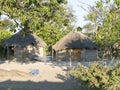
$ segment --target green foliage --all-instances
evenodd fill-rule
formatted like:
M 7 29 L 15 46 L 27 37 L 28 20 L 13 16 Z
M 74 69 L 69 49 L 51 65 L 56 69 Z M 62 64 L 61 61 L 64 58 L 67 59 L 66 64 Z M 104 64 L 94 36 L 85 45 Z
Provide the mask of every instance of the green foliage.
M 87 15 L 87 18 L 94 22 L 96 17 L 96 14 L 92 12 L 91 13 Z
M 76 78 L 80 81 L 81 85 L 81 86 L 85 86 L 86 88 L 86 90 L 119 90 L 120 88 L 120 84 L 119 86 L 120 80 L 120 62 L 119 62 L 115 65 L 116 66 L 112 68 L 103 63 L 101 64 L 94 62 L 96 63 L 92 63 L 89 67 L 90 68 L 85 68 L 83 65 L 79 64 L 77 68 L 74 70 L 70 72 L 74 75 L 75 79 Z
M 71 17 L 74 17 L 70 14 L 72 13 L 68 11 L 66 6 L 64 5 L 67 4 L 67 0 L 0 0 L 0 10 L 1 14 L 5 14 L 16 23 L 16 27 L 17 27 L 23 28 L 24 25 L 24 30 L 26 30 L 26 29 L 31 31 L 39 36 L 46 42 L 49 47 L 49 48 L 64 35 L 72 29 L 68 29 L 71 28 L 71 21 L 73 21 Z M 27 24 L 27 28 L 26 25 L 26 21 L 30 21 Z M 20 24 L 17 22 L 18 20 L 20 23 Z
M 86 23 L 88 24 L 84 25 L 83 29 L 84 29 L 86 33 L 94 32 L 93 31 L 94 27 L 95 26 L 90 23 Z M 88 29 L 89 29 L 89 30 L 88 31 Z
M 11 32 L 4 30 L 0 30 L 0 55 L 1 57 L 2 47 L 1 46 L 4 40 L 10 37 L 12 34 Z
M 99 1 L 96 2 L 96 7 L 99 8 L 100 8 L 104 5 L 102 5 L 103 3 Z
M 81 27 L 77 27 L 77 31 L 78 31 L 82 32 L 82 28 Z
M 116 3 L 119 8 L 120 6 L 120 0 L 115 0 L 115 4 Z
M 109 90 L 116 90 L 120 89 L 120 84 L 119 86 L 120 80 L 120 62 L 116 63 L 115 67 L 107 73 L 109 73 L 110 80 L 109 78 L 109 84 L 105 86 L 110 87 L 107 89 Z M 105 88 L 107 87 L 103 87 Z
M 4 30 L 0 30 L 0 47 L 2 43 L 5 39 L 6 39 L 10 37 L 12 34 L 11 32 Z
M 101 50 L 105 50 L 104 52 L 109 51 L 112 46 L 113 49 L 113 45 L 117 42 L 120 41 L 120 17 L 119 19 L 120 14 L 120 10 L 119 6 L 120 2 L 119 0 L 99 0 L 101 1 L 97 1 L 95 4 L 95 7 L 94 5 L 91 9 L 90 7 L 90 11 L 89 13 L 86 17 L 86 21 L 87 20 L 94 26 L 92 26 L 95 33 L 96 34 L 90 36 L 95 40 L 95 42 L 97 45 Z M 88 31 L 90 27 L 87 27 Z M 87 26 L 87 25 L 88 24 L 84 25 Z M 109 49 L 107 50 L 106 49 Z
M 120 24 L 119 26 L 120 22 L 119 15 L 120 10 L 116 10 L 118 11 L 111 11 L 111 12 L 106 14 L 106 18 L 105 18 L 103 26 L 102 25 L 98 33 L 99 38 L 98 36 L 97 38 L 97 42 L 103 42 L 101 43 L 102 45 L 103 46 L 109 46 L 107 45 L 111 46 L 109 45 L 113 46 L 114 43 L 120 41 L 119 32 L 120 34 Z

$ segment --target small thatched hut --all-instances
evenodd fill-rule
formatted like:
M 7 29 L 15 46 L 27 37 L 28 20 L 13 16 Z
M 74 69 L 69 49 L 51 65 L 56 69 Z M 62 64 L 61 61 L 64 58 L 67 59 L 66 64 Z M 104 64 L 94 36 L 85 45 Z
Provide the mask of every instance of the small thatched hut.
M 2 44 L 4 48 L 3 53 L 3 55 L 8 57 L 9 56 L 13 55 L 16 59 L 28 59 L 28 60 L 32 59 L 37 56 L 43 56 L 44 54 L 44 48 L 46 45 L 46 43 L 41 39 L 37 36 L 33 34 L 29 33 L 25 33 L 24 31 L 21 31 L 17 33 L 12 36 L 3 42 L 3 44 Z
M 78 31 L 71 31 L 54 45 L 53 45 L 52 49 L 53 47 L 53 59 L 58 60 L 68 60 L 72 59 L 70 60 L 84 61 L 97 60 L 97 48 L 91 39 L 87 36 Z

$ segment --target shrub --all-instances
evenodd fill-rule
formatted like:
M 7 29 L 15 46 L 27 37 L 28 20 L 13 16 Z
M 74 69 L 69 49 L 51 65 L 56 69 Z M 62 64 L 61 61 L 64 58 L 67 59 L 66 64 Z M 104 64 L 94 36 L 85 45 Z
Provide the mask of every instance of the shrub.
M 13 34 L 11 32 L 4 30 L 0 30 L 0 45 L 1 45 L 3 41 L 11 36 Z
M 87 68 L 86 68 L 82 65 L 80 63 L 76 69 L 71 71 L 71 74 L 73 74 L 75 78 L 76 78 L 80 81 L 82 88 L 83 86 L 86 87 L 86 90 L 120 90 L 120 83 L 119 85 L 120 81 L 120 62 L 117 63 L 113 68 L 106 65 L 106 64 L 94 62 L 95 63 L 93 63 Z
M 2 46 L 1 46 L 4 40 L 10 37 L 12 34 L 11 32 L 4 30 L 0 30 L 0 55 L 2 52 Z

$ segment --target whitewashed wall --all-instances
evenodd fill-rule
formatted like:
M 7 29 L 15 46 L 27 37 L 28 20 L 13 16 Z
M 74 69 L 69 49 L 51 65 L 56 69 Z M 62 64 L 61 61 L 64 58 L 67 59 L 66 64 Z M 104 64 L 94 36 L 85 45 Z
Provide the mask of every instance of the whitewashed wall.
M 26 60 L 24 59 L 30 60 L 36 57 L 43 57 L 45 52 L 44 53 L 44 48 L 42 47 L 35 47 L 31 45 L 28 45 L 28 46 L 24 48 L 22 47 L 17 46 L 17 47 L 14 48 L 14 55 L 17 60 L 23 59 Z

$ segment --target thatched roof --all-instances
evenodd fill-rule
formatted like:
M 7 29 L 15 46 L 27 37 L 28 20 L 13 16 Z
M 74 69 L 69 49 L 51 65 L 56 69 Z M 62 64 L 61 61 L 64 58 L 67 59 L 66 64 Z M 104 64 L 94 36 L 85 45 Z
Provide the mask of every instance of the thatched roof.
M 12 36 L 4 41 L 2 45 L 5 46 L 23 46 L 32 45 L 37 46 L 37 45 L 42 47 L 46 46 L 46 43 L 40 38 L 34 34 L 31 34 L 29 33 L 25 35 L 23 33 L 25 32 L 21 31 L 17 33 Z
M 78 31 L 72 31 L 70 32 L 65 36 L 61 39 L 54 45 L 53 46 L 52 48 L 56 51 L 62 50 L 65 49 L 73 49 L 77 48 L 81 49 L 85 48 L 86 49 L 96 49 L 97 48 L 91 39 L 87 36 Z

